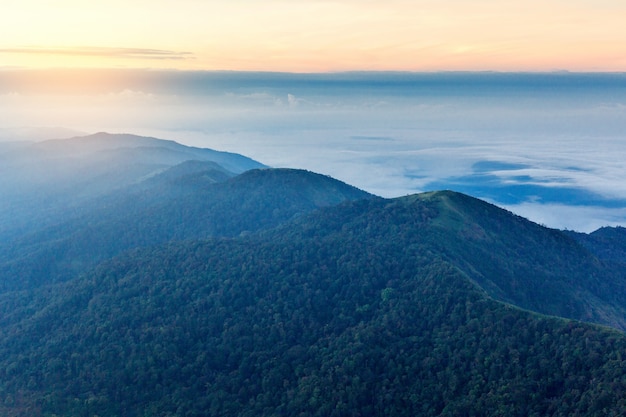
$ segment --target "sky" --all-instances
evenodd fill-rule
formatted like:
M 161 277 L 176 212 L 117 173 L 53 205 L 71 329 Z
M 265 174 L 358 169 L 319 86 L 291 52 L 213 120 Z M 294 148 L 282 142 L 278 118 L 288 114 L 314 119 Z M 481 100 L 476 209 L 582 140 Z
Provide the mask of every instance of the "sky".
M 187 70 L 215 70 L 313 72 L 364 70 L 437 71 L 444 70 L 547 71 L 561 70 L 580 71 L 622 71 L 626 64 L 624 45 L 626 41 L 626 3 L 620 0 L 409 0 L 108 0 L 4 0 L 0 17 L 0 66 L 31 68 L 69 67 L 124 68 L 161 68 Z
M 626 225 L 626 142 L 626 24 L 626 2 L 610 0 L 477 1 L 455 0 L 235 0 L 227 1 L 205 0 L 5 0 L 0 15 L 0 142 L 57 138 L 104 131 L 143 134 L 209 148 L 242 153 L 270 166 L 300 168 L 327 174 L 381 196 L 392 197 L 446 187 L 478 196 L 547 226 L 587 231 L 606 225 Z

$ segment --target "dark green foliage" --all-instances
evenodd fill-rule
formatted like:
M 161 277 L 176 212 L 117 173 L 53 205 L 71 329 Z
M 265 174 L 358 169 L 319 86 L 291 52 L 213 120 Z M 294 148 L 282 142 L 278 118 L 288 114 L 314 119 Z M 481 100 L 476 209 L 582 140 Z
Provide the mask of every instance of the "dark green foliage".
M 438 215 L 430 221 L 427 229 L 420 239 L 428 242 L 432 251 L 443 256 L 462 270 L 491 296 L 527 309 L 543 313 L 609 325 L 624 330 L 626 326 L 626 268 L 602 261 L 562 231 L 545 228 L 485 202 L 462 194 L 450 192 L 436 192 L 411 197 L 437 210 Z M 622 245 L 622 250 L 626 251 L 626 245 Z
M 508 233 L 529 241 L 557 244 L 564 251 L 573 242 L 554 231 L 546 230 L 472 199 L 447 192 L 395 200 L 369 199 L 321 210 L 269 231 L 243 237 L 188 241 L 131 251 L 72 281 L 0 296 L 0 415 L 59 416 L 332 416 L 409 415 L 434 416 L 620 416 L 626 414 L 626 338 L 621 332 L 588 324 L 539 315 L 495 301 L 474 283 L 480 274 L 498 286 L 503 284 L 492 274 L 503 269 L 504 260 L 482 270 L 480 259 L 460 258 L 464 255 L 488 256 L 476 247 L 465 249 L 463 242 L 485 241 L 488 247 L 504 251 L 525 249 L 504 241 Z M 517 260 L 521 268 L 528 268 L 528 256 L 542 257 L 528 248 Z M 488 225 L 475 221 L 482 209 L 493 219 Z M 546 265 L 523 271 L 542 272 Z M 572 257 L 563 251 L 563 262 L 570 262 Z M 586 253 L 575 244 L 577 257 Z M 562 279 L 559 271 L 548 277 Z M 514 263 L 510 277 L 516 278 Z
M 589 234 L 580 233 L 569 231 L 565 232 L 590 250 L 600 258 L 606 261 L 622 264 L 626 264 L 626 228 L 622 227 L 603 227 Z
M 46 207 L 38 212 L 26 209 L 11 231 L 2 228 L 10 219 L 0 218 L 0 415 L 5 416 L 290 416 L 620 416 L 626 414 L 626 337 L 626 269 L 620 255 L 626 253 L 622 229 L 603 229 L 588 236 L 547 229 L 476 199 L 452 192 L 429 193 L 391 200 L 380 199 L 328 177 L 298 170 L 251 170 L 235 176 L 256 163 L 240 156 L 219 154 L 226 162 L 217 164 L 213 152 L 152 139 L 102 134 L 78 141 L 55 141 L 38 145 L 40 170 L 55 167 L 54 179 L 76 177 L 47 191 L 45 178 L 33 189 L 43 191 L 35 196 L 12 186 L 5 207 Z M 600 323 L 616 330 L 566 319 Z M 19 166 L 23 161 L 4 158 Z
M 371 197 L 369 194 L 329 177 L 301 170 L 269 169 L 254 170 L 235 176 L 212 162 L 188 161 L 134 186 L 97 200 L 95 204 L 84 206 L 80 215 L 62 223 L 5 243 L 0 259 L 0 275 L 5 278 L 0 284 L 0 291 L 26 288 L 47 283 L 67 280 L 102 261 L 129 249 L 160 244 L 173 240 L 181 240 L 214 236 L 235 236 L 273 227 L 318 208 L 338 204 L 345 201 Z

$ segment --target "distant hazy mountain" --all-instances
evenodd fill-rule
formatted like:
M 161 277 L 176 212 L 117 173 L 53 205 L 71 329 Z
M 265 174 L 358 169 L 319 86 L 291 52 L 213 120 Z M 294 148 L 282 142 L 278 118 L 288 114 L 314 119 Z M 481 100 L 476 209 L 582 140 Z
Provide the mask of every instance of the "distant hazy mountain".
M 545 228 L 476 198 L 446 190 L 391 199 L 378 198 L 327 176 L 299 170 L 256 168 L 259 164 L 237 155 L 222 155 L 229 163 L 208 158 L 213 152 L 148 138 L 100 134 L 87 138 L 41 143 L 2 151 L 3 187 L 11 193 L 1 202 L 0 221 L 5 226 L 0 245 L 0 416 L 17 416 L 279 416 L 413 415 L 418 416 L 626 416 L 626 273 L 624 228 L 605 228 L 588 235 Z
M 122 164 L 129 159 L 133 160 L 135 164 L 150 166 L 161 165 L 165 167 L 189 160 L 213 161 L 226 169 L 235 173 L 240 173 L 250 169 L 263 167 L 263 165 L 242 155 L 203 148 L 191 147 L 172 141 L 126 134 L 111 134 L 102 132 L 88 136 L 39 142 L 32 146 L 35 150 L 44 152 L 50 157 L 70 158 L 92 156 L 99 154 L 101 159 Z M 122 157 L 122 161 L 117 161 L 117 157 Z
M 0 207 L 0 240 L 39 228 L 43 224 L 53 224 L 79 208 L 84 203 L 113 191 L 138 182 L 188 160 L 211 161 L 236 174 L 249 169 L 265 167 L 259 163 L 241 155 L 185 146 L 172 141 L 122 134 L 98 133 L 90 136 L 44 141 L 22 146 L 0 146 L 0 194 L 4 197 Z

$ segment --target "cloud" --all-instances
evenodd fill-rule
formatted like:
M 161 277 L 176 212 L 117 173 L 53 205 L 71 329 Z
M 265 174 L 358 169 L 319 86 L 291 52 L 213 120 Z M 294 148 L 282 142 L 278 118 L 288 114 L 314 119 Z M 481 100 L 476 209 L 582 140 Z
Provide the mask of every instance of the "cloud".
M 295 108 L 301 106 L 299 105 L 319 106 L 320 104 L 307 99 L 295 96 L 294 94 L 288 93 L 287 96 L 287 103 L 291 108 Z
M 624 219 L 626 219 L 626 208 L 611 208 L 591 206 L 572 206 L 565 204 L 546 204 L 525 203 L 516 205 L 499 205 L 508 210 L 535 222 L 552 228 L 573 230 L 588 233 L 597 230 L 599 227 L 624 225 Z
M 290 106 L 294 107 L 298 105 L 300 101 L 300 100 L 293 95 L 291 94 L 287 94 L 287 99 Z
M 626 129 L 626 76 L 611 74 L 489 74 L 443 73 L 439 74 L 379 73 L 301 74 L 124 70 L 100 70 L 82 78 L 78 72 L 60 72 L 44 77 L 43 72 L 0 71 L 0 92 L 12 93 L 0 97 L 4 125 L 23 126 L 64 126 L 92 132 L 103 130 L 144 134 L 203 147 L 241 153 L 272 166 L 303 168 L 332 176 L 387 198 L 446 187 L 494 201 L 550 226 L 587 230 L 596 226 L 626 222 L 626 169 L 622 160 L 626 150 L 623 134 Z M 57 86 L 79 92 L 74 95 L 55 95 Z
M 156 49 L 140 48 L 99 47 L 87 46 L 79 47 L 28 47 L 6 48 L 0 49 L 0 53 L 5 54 L 55 55 L 76 56 L 110 57 L 132 59 L 169 60 L 181 60 L 194 58 L 194 54 L 190 52 L 186 52 Z
M 349 138 L 358 141 L 362 141 L 387 142 L 396 140 L 393 137 L 389 136 L 378 136 L 358 135 L 354 135 Z
M 104 96 L 107 99 L 113 101 L 119 100 L 123 100 L 129 102 L 133 101 L 137 102 L 146 101 L 156 100 L 157 96 L 150 93 L 146 93 L 142 91 L 137 91 L 129 89 L 125 89 L 117 93 L 110 93 Z
M 8 92 L 4 93 L 0 93 L 0 103 L 2 103 L 6 100 L 17 100 L 21 98 L 23 96 L 22 95 L 16 92 Z
M 0 128 L 0 142 L 26 141 L 26 142 L 47 140 L 53 138 L 64 138 L 76 136 L 86 135 L 86 132 L 58 127 L 19 127 L 15 128 Z

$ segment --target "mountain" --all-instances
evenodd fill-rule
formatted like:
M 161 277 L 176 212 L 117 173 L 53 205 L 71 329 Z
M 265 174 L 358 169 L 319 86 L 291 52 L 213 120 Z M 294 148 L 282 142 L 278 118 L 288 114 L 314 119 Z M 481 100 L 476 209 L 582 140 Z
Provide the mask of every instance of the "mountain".
M 367 198 L 315 210 L 272 228 L 241 236 L 172 241 L 163 245 L 130 250 L 69 281 L 0 295 L 0 411 L 3 415 L 120 416 L 166 415 L 317 416 L 369 415 L 476 416 L 617 416 L 626 413 L 625 335 L 621 331 L 529 311 L 512 305 L 517 297 L 524 302 L 546 290 L 537 305 L 548 310 L 580 302 L 578 290 L 602 298 L 606 289 L 593 287 L 602 278 L 584 278 L 590 273 L 603 273 L 604 264 L 566 234 L 537 225 L 484 202 L 453 192 L 436 192 L 395 199 Z M 604 285 L 620 287 L 622 276 L 604 277 Z M 290 178 L 294 171 L 271 171 L 271 175 Z M 251 171 L 249 179 L 259 179 L 266 171 Z
M 127 134 L 113 134 L 101 132 L 87 136 L 81 136 L 68 139 L 60 139 L 38 142 L 33 145 L 35 151 L 42 152 L 49 156 L 62 158 L 68 161 L 72 158 L 80 157 L 84 163 L 84 158 L 97 155 L 108 162 L 117 162 L 125 156 L 127 160 L 132 159 L 135 164 L 150 166 L 171 166 L 189 160 L 212 161 L 234 173 L 240 173 L 250 169 L 263 167 L 263 165 L 243 155 L 209 149 L 186 146 L 173 141 Z
M 262 164 L 241 155 L 185 146 L 172 141 L 122 134 L 99 133 L 88 136 L 31 143 L 26 146 L 0 146 L 0 194 L 4 197 L 0 207 L 0 241 L 26 233 L 45 225 L 52 225 L 70 216 L 84 204 L 92 200 L 141 181 L 188 160 L 210 161 L 235 174 L 254 168 L 264 168 Z
M 414 197 L 437 213 L 419 239 L 428 241 L 432 252 L 447 259 L 466 274 L 493 298 L 536 312 L 607 325 L 626 330 L 626 269 L 603 261 L 562 231 L 543 227 L 485 202 L 460 193 L 446 192 L 420 194 Z M 622 250 L 626 250 L 626 241 L 622 241 Z
M 603 227 L 589 234 L 570 231 L 565 232 L 570 236 L 579 242 L 601 259 L 610 262 L 620 263 L 622 264 L 626 263 L 626 228 L 622 227 Z
M 99 134 L 91 137 L 1 147 L 3 198 L 0 210 L 0 416 L 203 416 L 207 415 L 278 416 L 418 415 L 423 416 L 617 416 L 626 415 L 626 273 L 624 228 L 604 228 L 588 235 L 546 228 L 478 199 L 451 191 L 438 191 L 391 199 L 378 198 L 327 176 L 294 169 L 271 169 L 238 155 L 224 155 L 231 165 L 208 157 L 214 153 L 166 141 L 132 136 Z
M 274 227 L 293 218 L 322 207 L 338 204 L 344 201 L 371 198 L 370 194 L 329 177 L 307 171 L 287 169 L 271 169 L 251 170 L 237 176 L 213 162 L 201 161 L 186 161 L 148 179 L 81 206 L 78 214 L 66 220 L 0 244 L 0 274 L 5 278 L 0 285 L 0 291 L 12 290 L 70 279 L 100 262 L 122 252 L 136 247 L 151 246 L 174 240 L 194 239 L 215 236 L 234 236 Z

